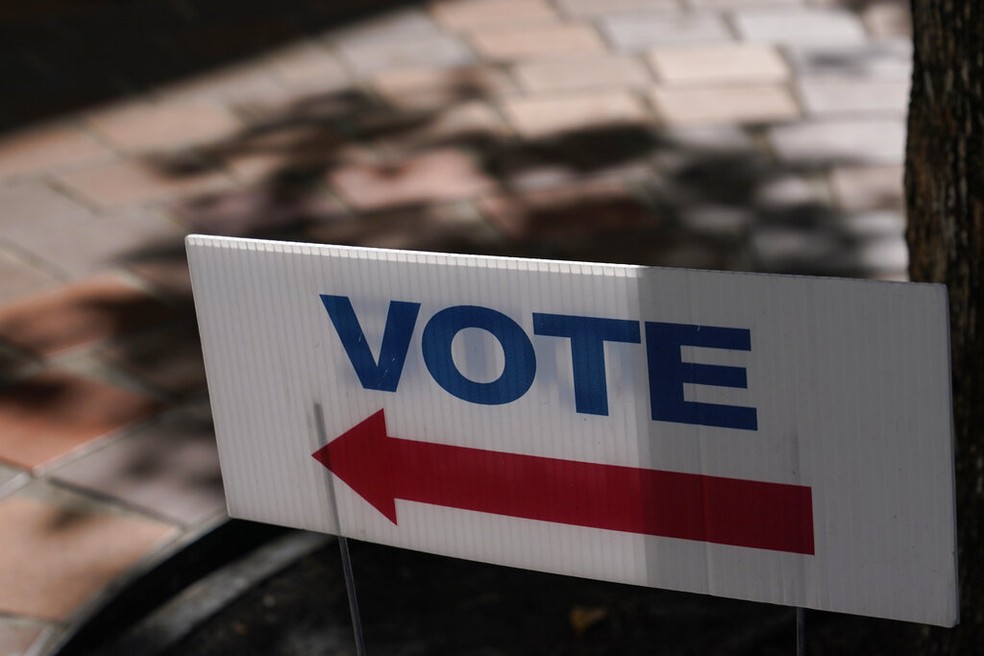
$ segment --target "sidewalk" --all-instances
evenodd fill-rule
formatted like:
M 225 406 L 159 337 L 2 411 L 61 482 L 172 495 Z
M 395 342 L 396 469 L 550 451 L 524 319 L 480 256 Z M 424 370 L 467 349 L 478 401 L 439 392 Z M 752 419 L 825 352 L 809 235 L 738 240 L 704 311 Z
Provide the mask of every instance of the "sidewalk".
M 907 262 L 901 186 L 910 50 L 905 1 L 805 0 L 484 0 L 404 5 L 306 34 L 286 8 L 275 40 L 270 14 L 208 13 L 209 3 L 157 2 L 176 27 L 146 48 L 181 54 L 189 74 L 144 86 L 141 93 L 25 125 L 29 93 L 6 119 L 21 126 L 0 136 L 0 536 L 0 654 L 48 653 L 127 579 L 226 518 L 182 241 L 189 231 L 349 244 L 739 270 L 904 279 Z M 254 54 L 228 67 L 204 69 L 214 50 L 239 43 Z M 110 3 L 84 18 L 123 31 L 119 7 Z M 38 106 L 61 94 L 39 85 Z M 317 3 L 297 2 L 312 20 Z M 37 11 L 67 11 L 47 1 Z M 85 93 L 64 102 L 77 108 Z

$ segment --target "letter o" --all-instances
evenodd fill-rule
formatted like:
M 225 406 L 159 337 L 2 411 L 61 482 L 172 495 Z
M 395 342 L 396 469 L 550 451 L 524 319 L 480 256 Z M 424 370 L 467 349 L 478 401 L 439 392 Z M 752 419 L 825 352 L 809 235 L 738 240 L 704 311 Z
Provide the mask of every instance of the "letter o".
M 427 369 L 438 384 L 453 396 L 472 403 L 494 405 L 509 403 L 523 396 L 532 385 L 536 370 L 535 353 L 531 342 L 522 327 L 503 313 L 480 306 L 463 305 L 445 308 L 434 315 L 427 324 L 422 335 L 422 353 Z M 459 331 L 468 328 L 477 328 L 487 331 L 497 339 L 503 349 L 505 365 L 497 380 L 487 382 L 472 381 L 461 374 L 453 360 L 451 349 L 452 341 Z

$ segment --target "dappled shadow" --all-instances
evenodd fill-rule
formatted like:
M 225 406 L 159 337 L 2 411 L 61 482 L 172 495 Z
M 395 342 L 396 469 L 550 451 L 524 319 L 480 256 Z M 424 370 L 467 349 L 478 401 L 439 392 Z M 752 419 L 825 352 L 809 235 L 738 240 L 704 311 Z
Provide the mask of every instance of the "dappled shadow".
M 137 431 L 125 440 L 121 440 L 84 459 L 60 469 L 54 476 L 61 483 L 92 494 L 116 500 L 150 515 L 178 525 L 193 527 L 218 517 L 225 507 L 215 440 L 208 406 L 203 404 L 193 404 Z
M 221 482 L 214 442 L 214 430 L 208 408 L 199 406 L 171 417 L 161 424 L 143 432 L 152 435 L 154 439 L 146 439 L 143 450 L 135 451 L 135 457 L 127 461 L 123 474 L 135 481 L 168 474 L 181 478 L 178 488 L 202 488 L 210 495 L 221 496 Z
M 722 269 L 751 269 L 774 272 L 856 276 L 879 274 L 886 267 L 871 254 L 894 236 L 900 245 L 902 226 L 887 219 L 857 224 L 816 190 L 817 180 L 834 163 L 830 160 L 776 161 L 747 139 L 716 138 L 713 130 L 664 130 L 646 120 L 609 122 L 603 118 L 573 128 L 524 134 L 506 127 L 494 91 L 471 81 L 462 69 L 448 72 L 440 103 L 427 106 L 428 88 L 393 99 L 355 88 L 304 97 L 256 112 L 259 117 L 234 137 L 188 150 L 161 153 L 148 159 L 161 175 L 192 178 L 216 170 L 249 170 L 253 181 L 243 188 L 180 200 L 171 207 L 191 231 L 225 235 L 262 236 L 345 244 Z M 133 255 L 133 261 L 163 257 L 153 247 Z M 755 135 L 768 126 L 750 126 Z
M 153 399 L 64 370 L 51 368 L 3 390 L 0 396 L 0 418 L 5 428 L 0 437 L 0 457 L 27 469 L 36 469 L 49 466 L 58 459 L 107 435 L 146 419 L 162 409 L 161 404 Z
M 105 347 L 103 353 L 107 360 L 152 386 L 170 399 L 178 401 L 186 400 L 202 394 L 205 388 L 205 373 L 202 359 L 201 344 L 197 326 L 190 316 L 182 314 L 182 319 L 168 324 L 163 328 L 131 337 Z
M 831 6 L 843 7 L 858 12 L 862 12 L 873 7 L 884 6 L 899 7 L 908 10 L 908 4 L 907 0 L 828 0 Z
M 105 337 L 122 337 L 169 323 L 182 313 L 182 303 L 186 312 L 190 311 L 190 299 L 164 303 L 111 275 L 95 277 L 6 305 L 0 315 L 0 337 L 5 343 L 31 357 L 38 358 L 57 355 Z
M 77 527 L 81 527 L 86 524 L 92 522 L 92 515 L 79 509 L 67 508 L 60 508 L 48 518 L 44 526 L 44 531 L 57 532 L 61 532 L 70 531 Z

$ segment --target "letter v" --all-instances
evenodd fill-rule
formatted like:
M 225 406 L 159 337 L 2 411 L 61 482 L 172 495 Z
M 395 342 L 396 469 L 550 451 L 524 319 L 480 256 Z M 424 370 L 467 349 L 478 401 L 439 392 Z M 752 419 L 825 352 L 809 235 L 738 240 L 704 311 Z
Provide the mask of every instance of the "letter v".
M 385 328 L 379 352 L 378 362 L 374 359 L 349 298 L 344 296 L 319 295 L 336 330 L 340 340 L 364 389 L 395 392 L 399 383 L 419 309 L 420 303 L 390 301 Z

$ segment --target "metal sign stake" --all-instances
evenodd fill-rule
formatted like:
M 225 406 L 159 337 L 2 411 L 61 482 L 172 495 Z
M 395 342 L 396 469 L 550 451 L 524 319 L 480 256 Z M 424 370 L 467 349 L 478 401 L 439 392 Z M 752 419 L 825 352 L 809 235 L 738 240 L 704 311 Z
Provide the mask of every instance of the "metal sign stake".
M 334 493 L 332 496 L 332 511 L 335 524 L 339 529 L 338 541 L 347 596 L 351 618 L 357 656 L 366 656 L 366 649 L 354 575 L 347 538 L 341 535 L 339 515 Z M 324 419 L 323 409 L 320 403 L 314 403 L 314 413 L 318 433 L 319 443 L 322 447 L 327 444 L 328 440 Z
M 338 539 L 352 623 L 357 656 L 366 656 L 366 648 L 354 577 L 348 545 L 347 538 L 339 535 Z
M 796 620 L 796 652 L 797 656 L 805 656 L 806 652 L 805 637 L 805 610 L 801 607 L 797 607 L 795 616 Z

